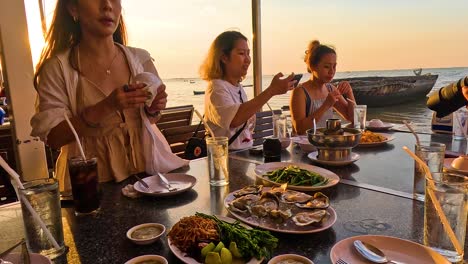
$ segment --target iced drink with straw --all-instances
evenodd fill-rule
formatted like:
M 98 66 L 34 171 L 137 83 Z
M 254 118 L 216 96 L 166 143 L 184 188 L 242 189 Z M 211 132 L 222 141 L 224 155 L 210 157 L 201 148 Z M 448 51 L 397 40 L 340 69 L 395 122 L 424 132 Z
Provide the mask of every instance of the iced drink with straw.
M 82 157 L 75 157 L 68 160 L 69 172 L 71 181 L 72 191 L 75 208 L 75 212 L 77 215 L 94 213 L 99 209 L 100 205 L 98 183 L 97 160 L 96 158 L 92 158 L 84 160 Z

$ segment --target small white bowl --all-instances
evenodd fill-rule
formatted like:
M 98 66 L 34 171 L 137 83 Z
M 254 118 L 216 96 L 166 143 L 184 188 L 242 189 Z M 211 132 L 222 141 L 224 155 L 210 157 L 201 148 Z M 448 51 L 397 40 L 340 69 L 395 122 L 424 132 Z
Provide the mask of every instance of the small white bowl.
M 311 260 L 303 256 L 295 254 L 282 254 L 284 255 L 279 255 L 271 259 L 268 263 L 269 264 L 275 264 L 281 261 L 292 260 L 294 260 L 300 262 L 304 264 L 314 264 Z
M 168 264 L 168 263 L 167 259 L 159 255 L 143 255 L 131 259 L 124 263 L 127 264 L 135 264 L 140 263 L 144 261 L 148 261 L 152 260 L 160 262 L 162 264 Z
M 51 260 L 48 258 L 40 254 L 36 253 L 29 253 L 31 263 L 38 264 L 52 264 Z M 14 263 L 23 263 L 19 261 L 21 256 L 19 253 L 11 253 L 1 259 L 5 260 L 3 261 L 8 261 Z
M 128 230 L 126 234 L 127 238 L 136 244 L 141 245 L 145 245 L 150 244 L 154 242 L 165 233 L 166 229 L 164 225 L 157 223 L 144 223 L 146 224 L 141 224 L 133 227 Z M 144 228 L 148 228 L 150 227 L 154 227 L 160 230 L 159 231 L 159 232 L 154 234 L 153 236 L 146 238 L 138 238 L 132 237 L 133 233 L 138 230 Z

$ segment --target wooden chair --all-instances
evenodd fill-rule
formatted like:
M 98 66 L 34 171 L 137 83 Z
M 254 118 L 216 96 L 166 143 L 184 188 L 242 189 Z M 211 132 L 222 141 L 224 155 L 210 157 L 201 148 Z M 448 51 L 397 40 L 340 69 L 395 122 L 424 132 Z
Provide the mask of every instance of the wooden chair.
M 171 151 L 180 157 L 184 158 L 184 152 L 188 141 L 193 135 L 199 124 L 189 125 L 176 127 L 172 127 L 162 130 L 162 133 L 165 137 L 171 147 Z M 201 125 L 197 133 L 196 137 L 202 138 L 205 133 L 205 129 L 203 125 Z
M 255 146 L 260 145 L 263 143 L 263 139 L 266 137 L 274 135 L 273 134 L 273 125 L 272 112 L 270 111 L 264 111 L 260 112 L 256 112 L 256 124 L 254 130 L 253 138 L 254 142 L 253 145 Z M 280 114 L 283 112 L 280 110 L 273 110 L 274 114 Z
M 179 106 L 166 108 L 166 109 L 161 111 L 161 117 L 156 124 L 162 132 L 163 129 L 185 126 L 188 126 L 192 124 L 192 121 L 194 109 L 193 105 L 185 105 L 183 106 Z

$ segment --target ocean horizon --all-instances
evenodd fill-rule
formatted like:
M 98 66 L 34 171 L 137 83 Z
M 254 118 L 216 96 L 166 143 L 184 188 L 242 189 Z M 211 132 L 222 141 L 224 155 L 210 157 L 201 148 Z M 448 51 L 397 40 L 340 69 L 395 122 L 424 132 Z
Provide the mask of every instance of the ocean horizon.
M 410 121 L 418 127 L 429 133 L 432 116 L 432 111 L 426 107 L 426 98 L 422 98 L 408 103 L 376 108 L 368 108 L 367 119 L 378 118 L 386 122 L 400 123 L 404 120 Z M 200 113 L 204 113 L 204 95 L 194 95 L 194 91 L 204 91 L 208 83 L 199 78 L 181 77 L 179 78 L 173 78 L 163 79 L 166 85 L 166 90 L 168 94 L 168 107 L 192 104 Z M 425 74 L 438 75 L 438 78 L 431 92 L 439 89 L 468 75 L 468 67 L 455 67 L 451 68 L 423 68 L 421 75 Z M 351 71 L 337 72 L 334 78 L 346 78 L 361 77 L 382 76 L 386 77 L 397 76 L 415 76 L 413 69 L 400 69 L 396 70 L 381 70 Z M 280 109 L 284 106 L 289 105 L 290 92 L 274 97 L 268 102 L 273 109 Z M 253 84 L 253 76 L 247 76 L 242 83 L 245 87 L 246 92 L 249 99 L 253 98 L 253 88 L 249 86 Z M 274 75 L 263 75 L 262 80 L 262 84 L 263 90 L 268 87 Z M 300 82 L 303 82 L 309 79 L 310 73 L 305 72 Z M 194 116 L 194 122 L 198 122 L 198 118 Z M 265 105 L 264 110 L 268 110 Z

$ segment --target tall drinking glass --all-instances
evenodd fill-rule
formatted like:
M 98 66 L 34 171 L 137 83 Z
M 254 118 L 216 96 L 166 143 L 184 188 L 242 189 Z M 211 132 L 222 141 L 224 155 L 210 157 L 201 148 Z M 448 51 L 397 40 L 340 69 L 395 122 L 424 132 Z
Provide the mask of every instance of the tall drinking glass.
M 98 185 L 97 158 L 90 158 L 84 161 L 82 157 L 69 158 L 68 165 L 71 182 L 73 198 L 75 207 L 75 215 L 91 214 L 97 212 L 100 206 L 100 201 Z
M 206 137 L 207 148 L 208 164 L 209 177 L 210 185 L 215 186 L 226 186 L 229 182 L 228 159 L 228 137 Z
M 356 105 L 354 108 L 354 124 L 355 128 L 358 128 L 364 130 L 366 127 L 366 119 L 367 109 L 367 105 Z
M 463 175 L 448 173 L 432 173 L 432 179 L 426 177 L 426 193 L 424 217 L 424 237 L 423 241 L 426 246 L 430 247 L 444 256 L 450 261 L 455 263 L 463 261 L 464 252 L 457 253 L 453 243 L 443 226 L 440 215 L 433 203 L 438 202 L 448 221 L 448 223 L 453 231 L 462 251 L 464 250 L 468 209 L 468 204 L 467 200 L 468 194 L 468 177 Z M 430 191 L 434 195 L 429 195 Z
M 19 189 L 19 195 L 26 198 L 42 220 L 49 230 L 51 234 L 59 245 L 60 249 L 55 249 L 46 234 L 27 208 L 22 199 L 21 200 L 21 205 L 27 245 L 29 250 L 35 253 L 39 253 L 52 259 L 57 257 L 65 252 L 64 240 L 61 213 L 58 184 L 57 179 L 47 178 L 26 182 L 24 185 L 25 189 Z
M 415 153 L 420 159 L 426 163 L 429 168 L 431 172 L 443 172 L 443 167 L 446 147 L 445 144 L 426 141 L 421 141 L 419 145 L 415 144 Z M 423 167 L 419 163 L 415 161 L 414 164 L 414 175 L 413 196 L 415 200 L 424 201 L 425 197 L 425 173 Z
M 468 110 L 464 107 L 463 107 L 453 113 L 453 121 L 452 119 L 453 127 L 453 139 L 456 140 L 461 140 L 465 139 L 465 138 L 468 133 Z

